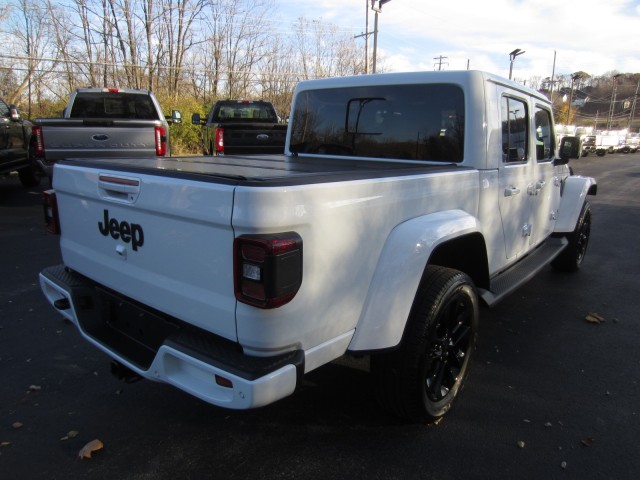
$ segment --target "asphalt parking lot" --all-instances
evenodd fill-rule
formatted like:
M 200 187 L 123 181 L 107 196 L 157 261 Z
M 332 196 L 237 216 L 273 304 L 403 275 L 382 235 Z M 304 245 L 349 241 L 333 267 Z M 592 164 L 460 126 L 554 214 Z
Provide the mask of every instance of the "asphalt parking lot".
M 169 386 L 151 382 L 123 383 L 110 375 L 108 358 L 81 339 L 74 327 L 55 314 L 40 292 L 36 277 L 42 268 L 61 262 L 55 237 L 45 235 L 39 194 L 45 187 L 24 191 L 16 176 L 0 177 L 0 443 L 0 479 L 361 479 L 634 479 L 640 477 L 640 246 L 640 154 L 584 157 L 571 163 L 575 173 L 593 176 L 598 180 L 598 196 L 591 198 L 593 209 L 592 237 L 583 267 L 577 274 L 558 274 L 548 268 L 495 309 L 482 311 L 479 345 L 468 382 L 453 410 L 439 424 L 431 426 L 405 424 L 386 414 L 375 404 L 365 370 L 340 364 L 329 365 L 309 374 L 298 392 L 278 403 L 254 411 L 236 412 L 212 407 Z M 96 438 L 104 446 L 89 459 L 78 459 L 79 449 Z M 585 318 L 595 312 L 605 320 L 594 324 Z

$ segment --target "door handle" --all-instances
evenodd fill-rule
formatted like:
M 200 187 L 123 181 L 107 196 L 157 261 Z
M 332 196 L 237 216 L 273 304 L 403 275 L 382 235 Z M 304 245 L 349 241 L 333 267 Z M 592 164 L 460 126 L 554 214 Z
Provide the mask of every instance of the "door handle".
M 539 194 L 546 184 L 546 182 L 544 181 L 536 181 L 536 182 L 529 185 L 527 190 L 528 194 L 532 196 L 536 196 Z
M 126 203 L 135 203 L 140 192 L 140 180 L 133 178 L 119 177 L 100 174 L 98 184 L 100 197 L 107 200 L 113 200 Z
M 514 196 L 520 193 L 520 189 L 517 187 L 512 186 L 507 188 L 506 188 L 504 192 L 504 196 L 507 197 Z

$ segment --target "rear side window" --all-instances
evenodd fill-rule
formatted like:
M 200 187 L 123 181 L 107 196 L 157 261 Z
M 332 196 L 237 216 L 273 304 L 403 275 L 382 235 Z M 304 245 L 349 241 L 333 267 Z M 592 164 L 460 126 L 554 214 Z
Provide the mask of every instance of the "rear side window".
M 502 139 L 503 161 L 509 163 L 526 162 L 528 155 L 528 116 L 527 105 L 523 101 L 509 97 L 503 97 L 501 104 Z
M 292 153 L 300 153 L 451 162 L 462 162 L 464 153 L 464 94 L 460 87 L 448 84 L 430 84 L 426 85 L 394 85 L 325 89 L 299 92 L 292 115 L 290 149 Z
M 151 120 L 159 120 L 157 112 L 151 100 L 150 96 L 141 94 L 136 94 L 116 92 L 94 92 L 90 93 L 86 92 L 79 92 L 75 97 L 70 114 L 70 118 L 91 118 L 106 119 L 117 118 Z
M 553 152 L 555 151 L 553 127 L 551 119 L 551 112 L 545 109 L 536 106 L 535 119 L 535 126 L 536 130 L 535 134 L 536 150 L 536 160 L 539 162 L 549 161 L 553 159 Z

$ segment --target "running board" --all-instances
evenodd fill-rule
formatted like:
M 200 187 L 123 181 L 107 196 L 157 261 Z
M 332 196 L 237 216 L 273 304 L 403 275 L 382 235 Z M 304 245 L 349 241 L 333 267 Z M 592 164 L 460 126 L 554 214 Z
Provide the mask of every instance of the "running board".
M 508 269 L 491 279 L 490 290 L 478 289 L 481 297 L 488 306 L 492 307 L 509 294 L 531 279 L 537 273 L 548 264 L 567 246 L 568 242 L 565 237 L 550 237 L 534 251 L 516 263 Z

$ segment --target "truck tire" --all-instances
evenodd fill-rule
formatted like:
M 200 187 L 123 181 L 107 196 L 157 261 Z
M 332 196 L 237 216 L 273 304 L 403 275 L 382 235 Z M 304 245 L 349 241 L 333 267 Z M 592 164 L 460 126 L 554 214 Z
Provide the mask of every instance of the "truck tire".
M 470 359 L 476 343 L 479 318 L 479 307 L 476 289 L 470 278 L 462 272 L 440 266 L 428 266 L 419 289 L 399 348 L 391 352 L 375 355 L 371 359 L 371 369 L 378 399 L 382 407 L 395 415 L 414 422 L 435 422 L 448 411 L 459 392 L 468 371 Z
M 565 272 L 574 272 L 578 270 L 585 256 L 590 237 L 591 223 L 591 207 L 589 202 L 585 202 L 583 206 L 574 231 L 566 237 L 569 243 L 562 253 L 553 260 L 551 265 L 555 270 Z
M 34 153 L 35 147 L 35 138 L 32 137 L 29 145 L 28 154 L 28 166 L 18 170 L 19 179 L 24 188 L 30 188 L 40 185 L 40 175 L 41 171 L 36 160 Z

